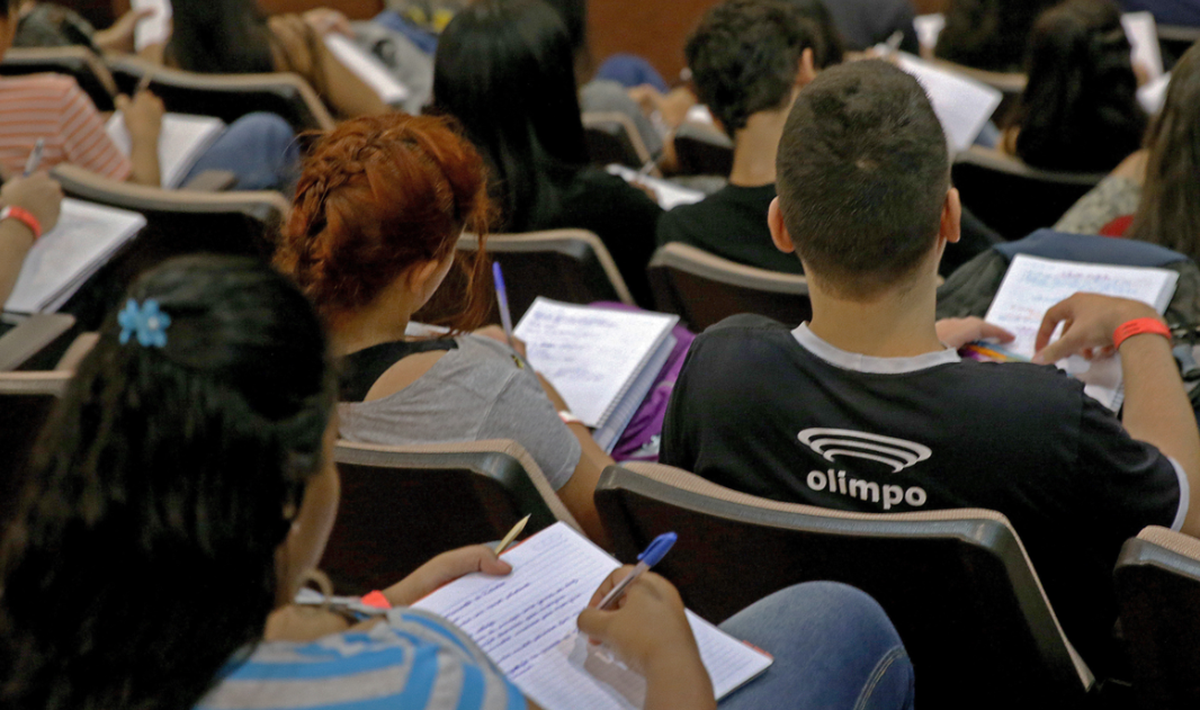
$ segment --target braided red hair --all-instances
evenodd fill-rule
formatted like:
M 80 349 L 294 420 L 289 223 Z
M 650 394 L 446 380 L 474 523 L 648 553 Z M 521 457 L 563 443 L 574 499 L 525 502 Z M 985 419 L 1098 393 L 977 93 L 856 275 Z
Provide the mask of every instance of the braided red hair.
M 382 290 L 413 265 L 454 254 L 458 237 L 465 229 L 481 236 L 477 252 L 457 252 L 456 269 L 440 291 L 438 311 L 448 316 L 438 319 L 455 330 L 470 330 L 481 324 L 493 304 L 485 252 L 486 233 L 495 213 L 488 198 L 484 163 L 472 144 L 460 135 L 451 119 L 396 113 L 352 119 L 319 137 L 305 159 L 290 218 L 283 229 L 275 255 L 275 265 L 293 278 L 331 326 L 374 300 Z

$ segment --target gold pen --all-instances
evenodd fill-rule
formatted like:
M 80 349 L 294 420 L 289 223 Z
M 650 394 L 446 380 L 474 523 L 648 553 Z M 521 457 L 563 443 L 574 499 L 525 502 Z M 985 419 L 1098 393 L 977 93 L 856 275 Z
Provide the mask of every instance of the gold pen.
M 495 554 L 499 555 L 516 539 L 523 530 L 528 522 L 532 514 L 526 516 L 515 524 L 512 528 L 497 545 L 494 550 Z

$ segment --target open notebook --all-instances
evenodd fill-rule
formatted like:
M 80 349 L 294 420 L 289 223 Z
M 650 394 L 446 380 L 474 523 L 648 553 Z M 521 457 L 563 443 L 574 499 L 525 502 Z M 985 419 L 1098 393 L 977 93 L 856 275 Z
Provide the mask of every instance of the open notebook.
M 677 206 L 697 203 L 705 199 L 705 194 L 701 191 L 684 187 L 666 180 L 645 175 L 625 166 L 614 164 L 606 166 L 607 172 L 620 177 L 630 184 L 641 183 L 653 190 L 658 203 L 664 211 L 668 211 Z
M 650 389 L 675 345 L 672 329 L 678 321 L 678 316 L 655 313 L 606 309 L 564 303 L 538 297 L 515 328 L 514 334 L 526 343 L 528 361 L 559 391 L 574 415 L 595 429 L 594 440 L 609 453 Z
M 59 223 L 35 243 L 26 257 L 14 289 L 4 306 L 4 310 L 21 313 L 56 312 L 83 284 L 93 274 L 146 225 L 146 218 L 140 213 L 69 199 L 63 199 Z
M 558 522 L 502 555 L 514 568 L 506 578 L 472 574 L 448 584 L 412 606 L 444 616 L 471 637 L 524 694 L 546 710 L 627 710 L 643 706 L 645 683 L 641 677 L 590 644 L 577 632 L 576 619 L 603 580 L 621 564 L 567 525 Z M 718 699 L 762 673 L 773 662 L 770 656 L 737 640 L 688 611 L 688 619 Z
M 199 158 L 220 136 L 226 125 L 221 119 L 207 116 L 168 113 L 163 116 L 158 149 L 161 184 L 164 188 L 174 189 L 181 187 L 183 180 Z M 132 143 L 122 112 L 118 111 L 111 116 L 105 127 L 106 132 L 121 152 L 128 157 L 131 153 Z
M 410 95 L 409 89 L 392 75 L 388 69 L 378 58 L 361 48 L 348 38 L 338 34 L 331 33 L 325 36 L 324 41 L 327 48 L 338 60 L 374 90 L 386 104 L 395 105 L 405 101 Z
M 936 114 L 943 127 L 951 153 L 967 150 L 973 143 L 998 107 L 1003 97 L 1001 92 L 983 83 L 925 61 L 913 55 L 898 52 L 898 67 L 916 78 L 925 90 Z
M 1133 299 L 1149 304 L 1161 314 L 1165 311 L 1175 291 L 1179 273 L 1165 269 L 1104 265 L 1054 260 L 1018 254 L 1011 263 L 986 315 L 986 320 L 1004 328 L 1016 335 L 1016 340 L 1002 347 L 1024 358 L 1033 357 L 1036 336 L 1044 316 L 1050 307 L 1078 292 L 1087 292 Z M 1056 364 L 1086 384 L 1085 392 L 1114 410 L 1118 410 L 1123 400 L 1122 376 L 1119 355 L 1090 361 L 1074 355 Z M 1057 338 L 1062 326 L 1052 338 Z

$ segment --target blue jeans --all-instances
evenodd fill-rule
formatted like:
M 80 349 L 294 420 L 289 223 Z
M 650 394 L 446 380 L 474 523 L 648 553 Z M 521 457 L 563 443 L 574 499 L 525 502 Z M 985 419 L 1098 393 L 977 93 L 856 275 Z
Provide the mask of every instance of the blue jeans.
M 299 176 L 299 147 L 293 129 L 284 119 L 274 113 L 256 112 L 245 115 L 230 124 L 211 146 L 201 155 L 184 180 L 184 184 L 205 170 L 223 170 L 233 172 L 237 177 L 236 190 L 277 190 L 286 193 L 290 192 Z
M 900 638 L 882 608 L 869 595 L 855 588 L 835 582 L 810 582 L 789 587 L 756 602 L 720 625 L 723 630 L 772 654 L 775 660 L 763 675 L 727 696 L 720 704 L 721 710 L 827 709 L 832 710 L 910 710 L 913 706 L 914 672 Z

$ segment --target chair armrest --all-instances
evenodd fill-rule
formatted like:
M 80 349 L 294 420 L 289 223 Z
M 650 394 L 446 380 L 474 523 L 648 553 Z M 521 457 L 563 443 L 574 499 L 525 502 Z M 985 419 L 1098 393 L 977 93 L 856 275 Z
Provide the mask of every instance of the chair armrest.
M 13 370 L 53 342 L 60 336 L 74 326 L 76 319 L 68 314 L 35 314 L 10 331 L 0 337 L 0 372 Z
M 237 177 L 235 173 L 225 170 L 203 170 L 180 188 L 184 190 L 203 192 L 219 192 L 231 190 L 237 184 Z

